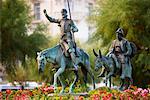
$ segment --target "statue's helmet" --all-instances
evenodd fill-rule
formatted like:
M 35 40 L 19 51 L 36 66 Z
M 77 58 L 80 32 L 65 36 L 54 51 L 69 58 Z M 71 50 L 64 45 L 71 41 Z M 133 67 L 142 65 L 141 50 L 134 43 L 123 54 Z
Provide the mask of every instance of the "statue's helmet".
M 66 9 L 62 9 L 61 12 L 62 13 L 66 13 L 67 15 L 67 10 Z
M 124 37 L 124 32 L 122 28 L 118 28 L 116 32 L 117 33 L 119 33 L 123 35 Z

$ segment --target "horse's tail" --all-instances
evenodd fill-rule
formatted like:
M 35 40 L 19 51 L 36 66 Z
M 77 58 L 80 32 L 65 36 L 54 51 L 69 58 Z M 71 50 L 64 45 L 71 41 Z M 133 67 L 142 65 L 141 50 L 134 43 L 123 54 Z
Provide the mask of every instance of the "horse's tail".
M 89 55 L 82 49 L 80 49 L 80 51 L 82 54 L 82 56 L 89 60 Z

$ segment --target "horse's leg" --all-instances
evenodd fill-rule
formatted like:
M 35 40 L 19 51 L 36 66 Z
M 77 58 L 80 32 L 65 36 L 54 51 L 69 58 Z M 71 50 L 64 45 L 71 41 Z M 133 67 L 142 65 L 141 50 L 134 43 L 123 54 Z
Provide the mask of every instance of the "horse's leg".
M 130 78 L 130 86 L 133 85 L 133 80 L 134 79 Z
M 106 88 L 107 87 L 108 79 L 106 77 L 108 76 L 105 76 L 105 81 L 104 79 L 105 83 Z M 108 72 L 107 71 L 107 73 L 108 73 Z
M 130 87 L 132 84 L 132 80 L 133 82 L 132 78 L 128 77 L 126 77 L 126 80 L 125 89 L 131 88 Z
M 61 74 L 59 77 L 58 75 L 58 78 L 61 84 L 62 88 L 62 91 L 61 89 L 60 94 L 64 93 L 65 88 L 66 86 L 63 80 L 63 78 Z
M 87 84 L 87 72 L 85 68 L 83 67 L 85 66 L 81 66 L 81 70 L 83 74 L 83 79 L 86 86 Z
M 121 79 L 121 85 L 119 89 L 120 90 L 122 91 L 123 89 L 123 87 L 125 83 L 125 79 Z
M 79 76 L 78 75 L 78 71 L 76 70 L 74 71 L 75 75 L 75 78 L 73 82 L 70 87 L 69 92 L 70 93 L 72 93 L 76 83 L 78 80 Z
M 54 84 L 54 90 L 56 90 L 57 86 L 57 79 L 60 74 L 64 72 L 66 65 L 63 57 L 61 60 L 61 66 L 58 70 L 54 75 L 54 81 L 53 86 Z
M 92 79 L 93 87 L 93 89 L 95 89 L 95 85 L 94 74 L 92 72 L 92 70 L 91 70 L 89 61 L 88 61 L 85 67 L 87 69 L 85 69 L 89 74 Z M 87 76 L 87 75 L 86 74 L 86 76 Z

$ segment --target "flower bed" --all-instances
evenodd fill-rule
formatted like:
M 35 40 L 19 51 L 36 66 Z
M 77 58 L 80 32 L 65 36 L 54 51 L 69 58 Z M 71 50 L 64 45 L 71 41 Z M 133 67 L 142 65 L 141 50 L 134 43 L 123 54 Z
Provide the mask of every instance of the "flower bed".
M 131 89 L 125 90 L 126 91 L 121 91 L 113 89 L 108 88 L 106 87 L 102 87 L 95 90 L 89 91 L 88 96 L 76 96 L 69 94 L 65 95 L 61 95 L 56 93 L 52 93 L 54 92 L 54 90 L 52 86 L 43 86 L 45 87 L 40 87 L 33 90 L 17 90 L 19 91 L 8 90 L 1 92 L 0 93 L 0 100 L 88 100 L 86 99 L 91 100 L 150 100 L 150 89 L 145 89 L 139 88 L 132 86 Z M 59 90 L 58 93 L 61 89 L 61 87 L 60 86 L 58 89 Z M 79 91 L 79 87 L 77 91 L 81 93 L 81 91 Z M 67 90 L 68 92 L 68 89 Z M 76 92 L 76 89 L 75 90 Z
M 102 87 L 100 88 L 89 92 L 90 96 L 91 99 L 94 100 L 150 100 L 150 90 L 149 88 L 147 89 L 138 88 L 134 86 L 131 86 L 131 88 L 124 91 L 114 90 L 116 89 L 110 89 L 106 87 Z

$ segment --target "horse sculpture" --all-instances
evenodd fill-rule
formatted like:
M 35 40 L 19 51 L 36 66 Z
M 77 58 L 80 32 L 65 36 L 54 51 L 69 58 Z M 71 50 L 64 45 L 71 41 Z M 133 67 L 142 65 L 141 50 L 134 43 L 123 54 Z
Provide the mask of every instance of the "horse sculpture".
M 101 51 L 99 49 L 99 55 L 96 53 L 94 49 L 93 48 L 93 52 L 96 57 L 95 62 L 95 71 L 99 71 L 97 70 L 101 68 L 104 66 L 105 68 L 104 72 L 105 70 L 107 74 L 105 78 L 106 84 L 107 87 L 107 82 L 109 79 L 109 87 L 111 87 L 111 77 L 114 76 L 119 75 L 120 77 L 121 73 L 121 69 L 117 69 L 115 66 L 114 60 L 112 58 L 104 56 L 101 55 Z M 123 80 L 122 83 L 119 89 L 121 90 L 125 90 L 123 89 L 125 85 L 127 85 L 127 87 L 133 83 L 131 82 L 130 82 L 128 78 L 126 78 L 127 82 L 126 84 L 125 82 Z
M 63 53 L 63 50 L 62 50 L 60 45 L 56 45 L 55 47 L 46 49 L 47 50 L 44 50 L 39 53 L 37 53 L 38 55 L 37 59 L 38 61 L 38 68 L 39 72 L 43 72 L 44 70 L 44 66 L 45 68 L 46 62 L 48 62 L 54 64 L 58 66 L 58 70 L 57 71 L 54 75 L 54 81 L 53 85 L 54 87 L 54 91 L 56 90 L 57 86 L 57 79 L 58 77 L 62 86 L 62 89 L 60 93 L 64 93 L 65 86 L 64 83 L 61 78 L 61 74 L 65 71 L 66 68 L 71 68 L 73 67 L 74 69 L 72 62 L 70 58 L 65 56 Z M 87 53 L 86 53 L 81 49 L 77 48 L 77 49 L 79 53 L 78 61 L 79 61 L 78 65 L 81 66 L 81 70 L 84 76 L 84 81 L 86 85 L 87 81 L 87 74 L 88 72 L 90 76 L 91 76 L 93 84 L 93 88 L 95 89 L 95 85 L 94 76 L 91 70 L 89 59 L 89 57 Z M 74 70 L 76 76 L 73 83 L 71 85 L 69 91 L 69 93 L 72 93 L 75 85 L 78 79 L 78 74 L 76 69 L 75 72 Z

